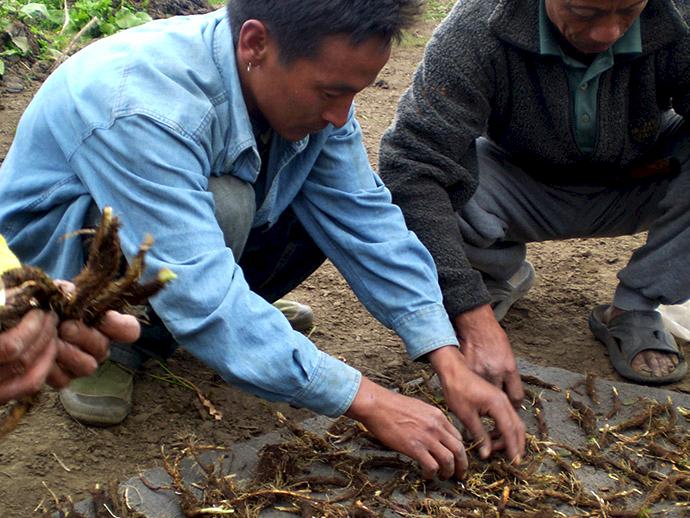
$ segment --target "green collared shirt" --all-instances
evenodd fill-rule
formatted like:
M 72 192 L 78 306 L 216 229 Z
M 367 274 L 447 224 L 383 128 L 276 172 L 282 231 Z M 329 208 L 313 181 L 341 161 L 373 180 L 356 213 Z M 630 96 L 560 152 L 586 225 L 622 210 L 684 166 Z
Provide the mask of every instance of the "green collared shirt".
M 539 14 L 540 54 L 560 56 L 565 66 L 572 98 L 573 114 L 573 130 L 577 144 L 584 153 L 589 153 L 593 151 L 596 138 L 597 104 L 599 81 L 602 74 L 613 66 L 615 55 L 625 54 L 634 55 L 641 53 L 641 43 L 640 22 L 638 18 L 629 29 L 614 45 L 604 52 L 599 53 L 589 66 L 584 64 L 564 53 L 557 40 L 557 29 L 547 16 L 545 5 L 545 0 L 541 0 Z

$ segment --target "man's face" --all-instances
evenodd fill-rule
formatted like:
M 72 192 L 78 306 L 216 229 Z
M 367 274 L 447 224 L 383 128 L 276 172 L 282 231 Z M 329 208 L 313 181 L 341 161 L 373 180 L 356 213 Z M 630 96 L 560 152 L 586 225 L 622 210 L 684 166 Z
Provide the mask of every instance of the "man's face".
M 372 83 L 390 56 L 390 46 L 377 38 L 373 38 L 353 47 L 348 36 L 335 35 L 325 38 L 316 58 L 300 58 L 286 65 L 281 62 L 275 42 L 269 42 L 270 49 L 258 70 L 251 72 L 250 90 L 256 107 L 276 133 L 287 140 L 296 141 L 325 128 L 329 123 L 339 128 L 346 123 L 354 95 Z
M 649 0 L 545 0 L 548 17 L 559 30 L 568 43 L 578 51 L 585 54 L 595 54 L 605 51 L 615 43 L 630 27 L 639 16 Z

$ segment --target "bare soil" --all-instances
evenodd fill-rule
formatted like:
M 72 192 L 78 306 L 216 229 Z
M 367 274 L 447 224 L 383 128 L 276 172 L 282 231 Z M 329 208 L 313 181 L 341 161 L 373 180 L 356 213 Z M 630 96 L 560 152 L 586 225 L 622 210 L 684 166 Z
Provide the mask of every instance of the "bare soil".
M 311 416 L 309 412 L 263 401 L 234 389 L 184 351 L 177 352 L 167 365 L 177 375 L 194 382 L 224 416 L 219 422 L 211 418 L 192 390 L 156 378 L 166 373 L 156 364 L 137 374 L 132 415 L 121 425 L 107 429 L 87 428 L 72 420 L 63 410 L 54 391 L 46 389 L 39 403 L 0 447 L 0 518 L 27 517 L 38 512 L 41 502 L 52 498 L 51 492 L 81 500 L 95 483 L 107 484 L 161 463 L 160 448 L 174 448 L 194 436 L 202 444 L 228 445 L 277 428 L 276 411 L 297 420 Z M 632 251 L 643 243 L 644 235 L 623 238 L 561 241 L 530 246 L 529 257 L 537 269 L 538 283 L 525 298 L 517 303 L 503 322 L 517 355 L 536 363 L 618 380 L 605 354 L 605 348 L 592 337 L 587 327 L 587 317 L 593 305 L 611 300 L 617 271 L 625 264 Z M 363 308 L 335 268 L 328 262 L 292 294 L 293 299 L 312 305 L 318 325 L 310 336 L 319 347 L 342 359 L 382 384 L 393 387 L 418 375 L 423 366 L 407 360 L 400 339 L 374 320 Z M 359 117 L 372 163 L 376 163 L 380 137 L 392 119 L 397 100 L 407 85 L 423 51 L 421 43 L 434 28 L 427 22 L 418 27 L 416 36 L 395 51 L 391 60 L 381 74 L 380 81 L 358 97 Z M 0 162 L 8 151 L 19 117 L 40 84 L 16 67 L 0 86 Z M 690 379 L 673 388 L 690 392 Z M 690 349 L 685 343 L 685 353 L 690 355 Z

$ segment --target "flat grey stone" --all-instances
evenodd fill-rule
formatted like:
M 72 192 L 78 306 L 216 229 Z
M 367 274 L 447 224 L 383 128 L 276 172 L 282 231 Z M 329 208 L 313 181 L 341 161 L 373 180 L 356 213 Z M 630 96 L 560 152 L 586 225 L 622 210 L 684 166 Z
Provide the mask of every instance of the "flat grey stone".
M 598 415 L 598 427 L 605 423 L 604 416 L 610 411 L 612 387 L 615 386 L 624 405 L 611 424 L 623 421 L 638 411 L 640 407 L 629 403 L 645 398 L 665 402 L 670 398 L 675 406 L 690 408 L 690 395 L 656 388 L 597 379 L 595 383 L 600 403 L 596 406 L 585 393 L 584 376 L 561 369 L 536 366 L 519 360 L 521 374 L 534 376 L 546 383 L 561 387 L 561 392 L 527 385 L 530 391 L 541 398 L 550 439 L 577 448 L 584 448 L 587 438 L 576 422 L 570 418 L 571 410 L 565 399 L 565 391 L 574 387 L 571 397 L 588 405 Z M 147 518 L 184 518 L 178 496 L 171 488 L 170 476 L 162 469 L 157 468 L 132 477 L 119 485 L 119 490 L 132 508 Z M 199 457 L 204 464 L 218 466 L 224 474 L 233 474 L 239 482 L 250 479 L 258 460 L 258 454 L 263 446 L 283 442 L 287 434 L 280 432 L 273 432 L 232 446 L 230 453 L 207 452 Z M 585 465 L 576 470 L 585 491 L 602 494 L 615 482 L 602 470 Z M 206 480 L 203 471 L 193 459 L 185 459 L 180 470 L 184 480 L 189 486 Z M 436 481 L 427 486 L 426 497 L 448 499 L 447 491 L 457 487 L 458 481 Z M 301 427 L 321 435 L 334 421 L 322 416 L 302 422 Z M 668 517 L 685 516 L 688 508 L 676 507 L 667 502 L 654 505 L 652 511 Z M 397 470 L 383 468 L 367 471 L 367 477 L 373 481 L 391 481 Z M 537 434 L 536 417 L 531 409 L 523 409 L 521 413 L 530 434 Z M 356 455 L 374 454 L 402 458 L 394 453 L 371 449 L 371 445 L 357 444 Z M 266 510 L 260 516 L 269 518 L 294 516 L 294 514 L 273 510 Z M 314 475 L 328 475 L 333 473 L 327 465 L 310 469 Z M 79 503 L 78 510 L 88 516 L 93 516 L 93 509 L 89 510 L 90 502 Z M 576 513 L 575 509 L 564 504 L 557 508 L 566 515 Z M 394 492 L 392 499 L 404 503 L 407 495 Z M 680 419 L 677 425 L 686 430 L 689 428 L 687 420 Z M 641 502 L 645 496 L 640 496 L 636 502 L 632 497 L 625 507 Z M 384 516 L 400 516 L 390 510 Z

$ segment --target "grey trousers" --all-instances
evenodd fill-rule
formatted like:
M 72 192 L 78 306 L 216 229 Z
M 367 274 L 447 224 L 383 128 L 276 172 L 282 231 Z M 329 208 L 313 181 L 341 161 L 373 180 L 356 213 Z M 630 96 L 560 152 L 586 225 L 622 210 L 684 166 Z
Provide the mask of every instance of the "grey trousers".
M 647 242 L 632 253 L 628 263 L 618 274 L 619 283 L 614 296 L 614 304 L 624 310 L 647 310 L 656 308 L 660 304 L 678 304 L 690 298 L 690 127 L 677 119 L 669 119 L 658 148 L 650 160 L 673 156 L 681 171 L 674 176 L 641 180 L 619 185 L 576 185 L 548 184 L 535 178 L 513 163 L 502 149 L 484 138 L 478 139 L 479 188 L 458 216 L 468 258 L 476 269 L 496 279 L 507 280 L 518 270 L 526 255 L 526 243 L 573 238 L 622 236 L 648 230 Z

